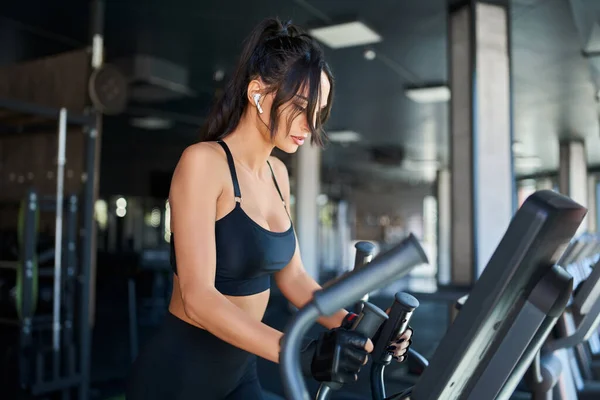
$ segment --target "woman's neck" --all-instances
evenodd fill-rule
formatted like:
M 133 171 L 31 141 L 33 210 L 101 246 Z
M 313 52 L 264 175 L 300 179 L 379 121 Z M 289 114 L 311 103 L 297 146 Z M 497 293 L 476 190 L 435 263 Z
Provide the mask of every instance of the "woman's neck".
M 252 116 L 245 113 L 241 119 L 238 125 L 224 140 L 232 150 L 235 159 L 239 162 L 243 163 L 245 167 L 254 173 L 258 174 L 264 167 L 275 146 L 269 140 L 269 132 L 264 128 L 266 132 L 261 132 L 258 128 L 256 122 L 251 120 Z

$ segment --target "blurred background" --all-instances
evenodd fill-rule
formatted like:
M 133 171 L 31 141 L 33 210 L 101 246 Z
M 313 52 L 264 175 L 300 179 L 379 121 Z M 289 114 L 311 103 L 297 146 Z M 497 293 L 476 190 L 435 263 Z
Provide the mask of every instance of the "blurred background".
M 494 173 L 477 174 L 487 161 L 496 169 L 493 140 L 505 140 L 496 150 L 507 156 L 497 175 L 510 177 L 511 187 L 503 195 L 511 214 L 536 189 L 560 190 L 590 207 L 586 231 L 597 231 L 597 176 L 600 166 L 600 127 L 598 122 L 600 79 L 600 3 L 592 0 L 535 0 L 485 1 L 502 11 L 504 58 L 488 58 L 482 49 L 498 35 L 493 22 L 473 17 L 466 31 L 474 32 L 470 56 L 461 61 L 452 48 L 459 35 L 451 16 L 464 2 L 441 0 L 352 0 L 204 1 L 174 0 L 22 1 L 6 0 L 0 10 L 0 296 L 4 386 L 13 398 L 22 384 L 34 391 L 35 398 L 79 398 L 106 399 L 121 395 L 132 359 L 166 314 L 173 279 L 169 264 L 169 211 L 167 199 L 172 172 L 183 150 L 198 140 L 199 127 L 230 76 L 245 36 L 264 17 L 277 16 L 305 27 L 321 42 L 336 79 L 333 113 L 326 127 L 330 140 L 323 151 L 306 146 L 292 156 L 275 151 L 291 173 L 292 211 L 308 271 L 322 283 L 353 268 L 355 241 L 371 240 L 381 252 L 413 233 L 422 243 L 431 261 L 372 296 L 384 306 L 391 295 L 401 289 L 417 294 L 423 305 L 415 320 L 415 346 L 425 354 L 432 354 L 448 322 L 445 308 L 478 274 L 465 280 L 457 278 L 452 237 L 462 236 L 449 226 L 469 225 L 465 238 L 486 228 L 450 218 L 460 199 L 495 187 Z M 265 321 L 281 330 L 292 311 L 275 287 Z M 261 360 L 259 368 L 265 390 L 282 395 L 277 367 Z M 462 109 L 470 110 L 472 142 L 452 141 L 463 132 L 455 124 Z M 451 176 L 458 162 L 471 167 L 470 183 L 462 188 Z M 461 89 L 452 73 L 462 66 L 472 74 Z M 35 362 L 22 353 L 32 343 L 44 350 Z M 484 89 L 499 83 L 505 82 L 504 98 Z M 467 103 L 458 103 L 457 90 L 467 94 L 479 90 Z M 509 221 L 503 218 L 498 225 L 503 232 Z M 486 117 L 489 125 L 473 127 Z

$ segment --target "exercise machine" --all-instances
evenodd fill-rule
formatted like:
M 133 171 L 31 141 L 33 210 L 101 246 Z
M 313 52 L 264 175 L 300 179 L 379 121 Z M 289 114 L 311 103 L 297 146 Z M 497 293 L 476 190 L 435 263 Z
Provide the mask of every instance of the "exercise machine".
M 433 357 L 414 387 L 386 398 L 390 400 L 402 400 L 509 399 L 566 306 L 572 292 L 573 279 L 557 262 L 573 237 L 586 214 L 586 209 L 569 198 L 552 191 L 538 191 L 528 198 L 513 218 L 504 236 L 454 322 L 449 328 Z M 333 285 L 315 293 L 313 300 L 300 310 L 286 328 L 282 343 L 281 372 L 286 398 L 296 400 L 310 400 L 309 394 L 300 371 L 299 353 L 302 336 L 321 315 L 328 315 L 359 300 L 363 295 L 385 285 L 390 278 L 397 279 L 409 270 L 410 266 L 425 261 L 423 251 L 413 238 L 408 238 L 396 247 L 377 257 L 363 268 L 348 275 Z
M 590 400 L 600 398 L 600 383 L 594 380 L 593 362 L 585 343 L 596 334 L 600 320 L 600 264 L 598 260 L 598 236 L 585 234 L 571 243 L 559 262 L 573 278 L 574 286 L 573 295 L 556 325 L 554 334 L 550 335 L 543 347 L 535 356 L 524 377 L 523 383 L 527 390 L 519 388 L 513 395 L 513 399 L 552 400 Z M 454 307 L 460 311 L 469 295 L 459 298 Z
M 588 356 L 585 346 L 590 337 L 597 334 L 598 326 L 600 322 L 600 272 L 599 263 L 595 262 L 590 269 L 581 264 L 574 264 L 567 266 L 567 270 L 581 283 L 577 286 L 567 308 L 560 318 L 557 324 L 555 337 L 550 337 L 535 359 L 526 380 L 534 399 L 578 400 L 588 400 L 600 398 L 600 382 L 594 381 L 594 375 L 591 367 L 592 361 Z

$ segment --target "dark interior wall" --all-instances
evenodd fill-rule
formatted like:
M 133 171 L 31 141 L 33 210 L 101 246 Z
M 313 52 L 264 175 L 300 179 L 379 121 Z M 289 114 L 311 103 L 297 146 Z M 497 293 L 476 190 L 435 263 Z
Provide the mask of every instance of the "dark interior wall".
M 18 31 L 13 24 L 2 23 L 3 21 L 0 24 L 0 43 L 3 43 L 0 47 L 0 66 L 7 65 L 16 62 L 21 59 L 23 59 L 27 48 L 24 44 L 24 40 L 22 32 Z
M 181 154 L 185 148 L 195 142 L 196 138 L 193 133 L 179 135 L 175 135 L 171 132 L 161 131 L 157 132 L 140 130 L 123 126 L 112 126 L 108 122 L 104 127 L 102 146 L 100 189 L 101 196 L 120 195 L 158 197 L 167 197 L 171 176 Z
M 23 2 L 9 1 L 3 3 L 0 15 L 0 66 L 65 52 L 87 46 L 88 42 L 89 1 L 61 1 L 60 3 L 52 1 L 29 1 Z

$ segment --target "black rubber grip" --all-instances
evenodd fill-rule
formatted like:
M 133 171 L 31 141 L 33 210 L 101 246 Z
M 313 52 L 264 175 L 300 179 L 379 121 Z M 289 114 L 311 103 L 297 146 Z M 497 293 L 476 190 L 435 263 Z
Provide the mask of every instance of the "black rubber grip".
M 378 307 L 368 302 L 363 302 L 363 309 L 360 315 L 356 319 L 352 325 L 351 330 L 355 331 L 369 338 L 373 338 L 382 324 L 388 319 L 388 315 Z
M 339 281 L 344 278 L 348 275 L 353 271 L 361 268 L 370 262 L 374 254 L 375 249 L 375 245 L 373 243 L 365 241 L 360 241 L 355 244 L 356 251 L 355 260 L 353 269 L 327 282 L 322 285 L 323 289 L 325 289 L 335 284 Z M 358 314 L 361 310 L 357 310 L 356 313 Z
M 399 336 L 406 331 L 414 311 L 419 305 L 419 301 L 413 296 L 407 293 L 401 292 L 397 292 L 389 314 L 389 318 L 383 327 L 381 333 L 378 338 L 372 356 L 374 361 L 379 363 L 390 364 L 393 355 L 386 350 L 389 344 Z
M 375 250 L 375 246 L 373 243 L 365 241 L 360 241 L 355 244 L 356 252 L 355 258 L 354 269 L 357 269 L 362 267 L 370 261 L 373 255 Z

